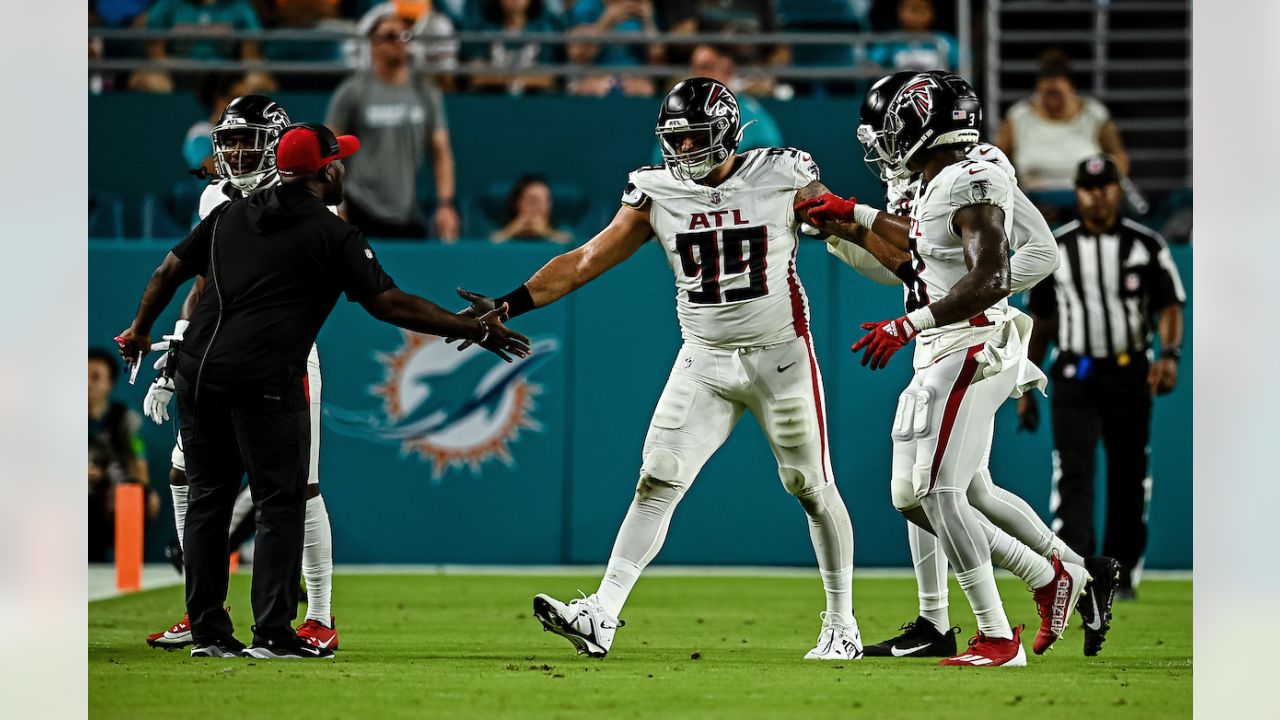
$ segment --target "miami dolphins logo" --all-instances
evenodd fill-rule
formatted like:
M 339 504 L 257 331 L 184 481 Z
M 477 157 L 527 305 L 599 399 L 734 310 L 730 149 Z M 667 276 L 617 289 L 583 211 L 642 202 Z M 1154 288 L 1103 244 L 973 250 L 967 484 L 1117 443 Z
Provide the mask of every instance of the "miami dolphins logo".
M 384 368 L 384 381 L 369 388 L 369 394 L 381 400 L 382 412 L 356 411 L 324 406 L 332 428 L 341 434 L 387 444 L 398 444 L 403 454 L 415 454 L 432 464 L 432 479 L 439 482 L 450 469 L 466 467 L 477 474 L 485 462 L 496 458 L 508 466 L 516 464 L 510 448 L 524 430 L 538 432 L 542 428 L 533 415 L 541 388 L 527 377 L 559 351 L 558 339 L 535 339 L 530 356 L 509 364 L 474 345 L 463 352 L 437 337 L 404 332 L 404 345 L 392 353 L 375 353 L 375 358 Z

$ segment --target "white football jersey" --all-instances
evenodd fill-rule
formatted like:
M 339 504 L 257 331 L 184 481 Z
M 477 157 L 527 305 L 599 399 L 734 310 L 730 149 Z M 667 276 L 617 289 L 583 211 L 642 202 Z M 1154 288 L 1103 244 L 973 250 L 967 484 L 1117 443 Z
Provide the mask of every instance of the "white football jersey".
M 918 273 L 927 293 L 926 302 L 933 302 L 947 295 L 955 284 L 969 272 L 964 255 L 962 240 L 955 232 L 953 217 L 958 209 L 977 204 L 991 204 L 1004 210 L 1004 230 L 1007 236 L 1013 237 L 1014 203 L 1013 197 L 1016 189 L 1010 176 L 999 167 L 984 161 L 965 160 L 946 167 L 928 183 L 923 182 L 911 205 L 909 236 L 918 256 Z M 923 353 L 934 360 L 954 350 L 984 342 L 1008 317 L 1008 300 L 1002 299 L 984 312 L 970 319 L 924 331 L 918 340 L 917 366 Z
M 198 213 L 201 220 L 205 218 L 216 208 L 226 202 L 243 197 L 241 191 L 225 179 L 218 179 L 213 181 L 205 188 L 200 197 Z M 277 175 L 269 182 L 258 187 L 255 191 L 271 187 L 280 181 Z M 338 206 L 327 206 L 333 214 L 338 214 Z
M 795 267 L 798 222 L 793 209 L 795 191 L 820 178 L 818 168 L 810 154 L 793 148 L 766 148 L 745 152 L 735 172 L 715 188 L 677 179 L 663 166 L 649 166 L 632 172 L 621 203 L 637 209 L 649 208 L 651 225 L 675 276 L 678 318 L 685 342 L 709 347 L 730 348 L 776 345 L 808 333 L 808 301 Z

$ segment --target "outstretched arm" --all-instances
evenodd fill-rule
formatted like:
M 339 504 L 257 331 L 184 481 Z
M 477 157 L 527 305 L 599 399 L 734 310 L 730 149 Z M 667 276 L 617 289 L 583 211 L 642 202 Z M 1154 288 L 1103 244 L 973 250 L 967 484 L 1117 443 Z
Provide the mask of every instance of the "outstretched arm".
M 129 328 L 121 333 L 119 343 L 121 356 L 131 365 L 137 361 L 140 354 L 144 354 L 150 350 L 150 339 L 152 327 L 156 319 L 171 300 L 178 287 L 194 275 L 173 252 L 169 252 L 153 273 L 145 288 L 135 317 Z
M 392 287 L 360 303 L 376 319 L 416 332 L 451 337 L 461 337 L 478 344 L 510 362 L 507 352 L 520 358 L 527 356 L 529 351 L 528 338 L 503 326 L 501 322 L 502 306 L 480 317 L 470 317 L 450 312 L 423 298 Z
M 888 218 L 877 226 L 868 227 L 854 221 L 852 215 L 856 200 L 846 201 L 832 194 L 822 182 L 816 180 L 796 191 L 794 203 L 797 219 L 818 228 L 827 233 L 848 241 L 867 250 L 888 269 L 896 272 L 903 262 L 910 261 L 905 224 L 893 221 L 902 220 L 886 213 L 880 213 L 879 217 Z M 822 211 L 834 204 L 841 204 L 842 208 L 833 213 Z

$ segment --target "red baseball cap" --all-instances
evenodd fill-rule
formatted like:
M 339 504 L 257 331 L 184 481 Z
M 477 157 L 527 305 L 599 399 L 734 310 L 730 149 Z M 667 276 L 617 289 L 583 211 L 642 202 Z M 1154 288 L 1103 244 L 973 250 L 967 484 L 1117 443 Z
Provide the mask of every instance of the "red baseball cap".
M 335 136 L 333 132 L 323 125 L 311 123 L 290 125 L 276 145 L 276 166 L 281 175 L 296 175 L 316 172 L 334 160 L 349 157 L 358 151 L 360 147 L 359 139 L 352 135 Z

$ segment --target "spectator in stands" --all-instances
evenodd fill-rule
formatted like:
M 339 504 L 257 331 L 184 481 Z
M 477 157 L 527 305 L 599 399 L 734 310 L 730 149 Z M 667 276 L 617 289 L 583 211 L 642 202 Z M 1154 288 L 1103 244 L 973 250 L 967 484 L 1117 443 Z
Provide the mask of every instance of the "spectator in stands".
M 463 52 L 471 62 L 478 65 L 488 65 L 496 71 L 494 75 L 476 75 L 471 78 L 471 89 L 504 91 L 513 94 L 554 89 L 557 83 L 552 74 L 528 75 L 502 75 L 497 73 L 505 69 L 522 69 L 537 64 L 554 63 L 556 47 L 551 43 L 493 41 L 486 43 L 473 43 Z M 545 10 L 543 0 L 483 0 L 481 19 L 473 29 L 480 32 L 501 32 L 513 34 L 536 32 L 548 33 L 561 31 L 560 23 Z
M 664 7 L 663 17 L 671 33 L 718 33 L 747 36 L 780 31 L 777 0 L 735 0 L 728 2 L 721 0 L 668 0 Z M 770 66 L 788 66 L 792 60 L 790 47 L 786 45 L 757 45 L 743 44 L 726 50 L 745 63 Z M 757 75 L 739 83 L 734 89 L 741 102 L 742 93 L 765 95 L 773 93 L 777 84 L 774 77 L 765 75 Z M 691 60 L 689 46 L 673 46 L 670 61 L 681 63 Z
M 247 0 L 157 0 L 147 14 L 147 28 L 158 30 L 199 30 L 202 34 L 213 35 L 234 31 L 260 30 L 262 26 L 252 4 Z M 198 60 L 214 60 L 231 59 L 234 54 L 234 43 L 212 40 L 182 40 L 172 42 L 172 53 L 180 57 Z M 172 92 L 173 79 L 163 70 L 145 70 L 136 72 L 130 80 L 130 89 L 155 92 Z M 147 57 L 155 61 L 167 59 L 169 53 L 163 40 L 148 42 Z M 257 42 L 245 41 L 239 44 L 241 60 L 254 60 L 262 58 Z
M 141 417 L 120 402 L 112 402 L 110 396 L 120 369 L 113 352 L 91 347 L 88 351 L 88 562 L 105 562 L 113 542 L 114 486 L 124 483 L 140 483 L 147 487 L 146 518 L 154 518 L 159 511 L 159 497 L 149 486 L 145 449 L 139 434 Z
M 430 156 L 434 175 L 436 198 L 433 226 L 435 236 L 448 243 L 458 239 L 459 217 L 455 207 L 455 178 L 454 163 L 441 91 L 425 77 L 411 69 L 410 20 L 389 12 L 372 24 L 369 34 L 371 69 L 355 73 L 337 88 L 330 103 L 325 124 L 340 134 L 352 133 L 362 140 L 361 152 L 347 160 L 344 212 L 348 220 L 373 238 L 426 238 L 427 232 L 416 194 L 416 180 L 425 155 Z
M 517 180 L 507 197 L 505 225 L 491 234 L 491 242 L 500 243 L 515 240 L 545 240 L 557 243 L 568 243 L 571 239 L 570 233 L 558 229 L 554 217 L 553 201 L 550 186 L 541 176 L 527 175 Z
M 260 13 L 267 26 L 276 29 L 299 30 L 325 30 L 340 31 L 349 29 L 349 24 L 339 19 L 339 0 L 272 0 L 269 12 Z M 340 48 L 337 41 L 325 40 L 309 40 L 307 41 L 275 41 L 266 44 L 264 51 L 267 58 L 276 61 L 331 61 L 340 59 Z
M 776 122 L 765 107 L 755 98 L 749 95 L 737 94 L 742 125 L 744 129 L 739 151 L 744 151 L 757 148 L 778 147 L 784 144 L 781 132 Z M 736 92 L 743 84 L 735 74 L 736 66 L 732 54 L 724 47 L 702 44 L 695 47 L 692 54 L 689 75 L 707 77 L 717 80 Z M 652 164 L 661 164 L 663 160 L 661 145 L 655 142 L 652 158 Z
M 932 30 L 937 16 L 933 0 L 897 0 L 897 31 L 911 33 L 926 33 L 934 36 L 928 40 L 895 41 L 874 44 L 868 51 L 868 59 L 887 70 L 892 71 L 943 69 L 953 71 L 959 68 L 959 42 L 948 33 Z
M 1129 173 L 1129 160 L 1122 143 L 1118 129 L 1105 106 L 1095 99 L 1079 95 L 1072 80 L 1068 58 L 1060 51 L 1050 51 L 1042 57 L 1034 95 L 1015 104 L 1010 108 L 999 131 L 996 143 L 1010 158 L 1017 168 L 1019 181 L 1027 191 L 1065 191 L 1067 202 L 1073 202 L 1072 188 L 1076 167 L 1083 158 L 1101 152 L 1113 156 L 1122 176 Z
M 577 65 L 593 65 L 601 67 L 632 67 L 661 62 L 664 50 L 660 44 L 639 45 L 597 44 L 590 42 L 591 37 L 617 33 L 652 34 L 658 32 L 652 0 L 576 0 L 569 11 L 568 22 L 570 33 L 581 37 L 582 41 L 568 44 L 567 52 L 570 63 Z M 603 71 L 602 74 L 574 78 L 568 84 L 569 94 L 600 96 L 619 93 L 627 95 L 648 96 L 654 93 L 655 87 L 651 78 L 633 75 L 614 75 Z

